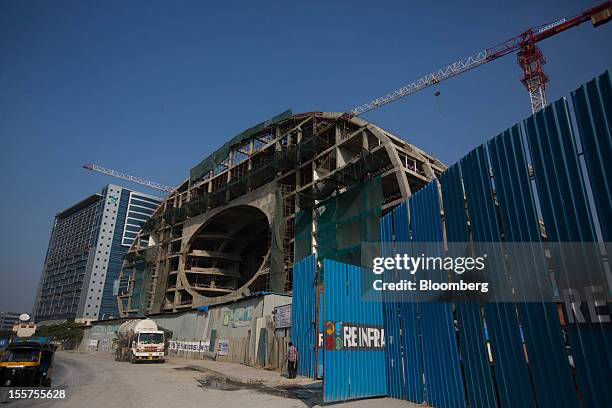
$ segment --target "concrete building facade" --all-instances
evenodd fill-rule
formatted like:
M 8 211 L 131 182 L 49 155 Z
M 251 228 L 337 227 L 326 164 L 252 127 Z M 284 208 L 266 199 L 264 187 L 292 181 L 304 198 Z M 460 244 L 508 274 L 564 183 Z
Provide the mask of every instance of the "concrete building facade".
M 13 330 L 13 326 L 18 323 L 19 323 L 19 317 L 21 313 L 9 312 L 0 312 L 0 330 Z
M 33 310 L 35 322 L 72 319 L 83 321 L 111 318 L 118 315 L 115 297 L 119 286 L 118 276 L 124 256 L 135 237 L 142 224 L 147 221 L 162 200 L 156 197 L 110 184 L 103 188 L 101 192 L 90 196 L 61 212 L 55 216 L 48 248 Z
M 292 300 L 291 296 L 276 294 L 260 294 L 243 298 L 237 301 L 175 313 L 163 313 L 147 316 L 160 327 L 172 331 L 172 336 L 170 340 L 169 355 L 198 359 L 205 358 L 269 368 L 284 368 L 286 344 L 290 339 L 290 327 L 285 326 L 278 328 L 275 322 L 275 312 L 280 307 L 288 307 L 290 312 Z M 84 334 L 79 347 L 80 351 L 113 352 L 119 326 L 128 319 L 115 319 L 104 321 L 93 322 L 91 326 L 85 327 Z
M 373 237 L 368 233 L 378 221 L 373 214 L 385 213 L 435 178 L 447 168 L 439 160 L 399 137 L 363 119 L 346 114 L 329 112 L 309 112 L 295 115 L 288 110 L 237 135 L 190 170 L 189 177 L 172 192 L 138 234 L 124 261 L 118 301 L 121 318 L 159 313 L 184 311 L 198 306 L 220 304 L 264 291 L 291 293 L 293 262 L 308 254 L 337 252 L 337 246 L 355 247 Z M 355 215 L 343 214 L 346 204 L 331 216 L 320 205 L 348 192 L 356 199 L 350 209 Z M 338 237 L 332 239 L 321 228 Z M 344 228 L 332 226 L 337 220 Z

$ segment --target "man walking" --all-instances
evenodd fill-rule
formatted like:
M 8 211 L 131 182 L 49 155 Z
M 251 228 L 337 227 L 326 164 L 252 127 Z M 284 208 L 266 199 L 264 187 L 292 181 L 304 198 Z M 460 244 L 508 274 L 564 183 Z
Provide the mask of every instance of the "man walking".
M 293 379 L 291 378 L 296 378 L 297 365 L 298 357 L 298 352 L 296 348 L 291 341 L 288 343 L 287 356 L 288 378 Z

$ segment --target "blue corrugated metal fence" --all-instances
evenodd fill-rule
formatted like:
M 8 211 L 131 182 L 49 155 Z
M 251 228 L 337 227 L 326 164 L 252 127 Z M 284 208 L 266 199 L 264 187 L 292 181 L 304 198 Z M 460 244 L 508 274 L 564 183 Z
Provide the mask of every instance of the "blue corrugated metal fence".
M 385 297 L 378 303 L 361 301 L 360 268 L 324 259 L 324 289 L 320 330 L 324 333 L 324 401 L 336 401 L 384 394 L 418 403 L 425 401 L 434 407 L 589 407 L 612 406 L 612 328 L 603 310 L 612 311 L 610 304 L 599 309 L 605 319 L 598 321 L 574 322 L 574 317 L 555 303 L 411 303 Z M 599 236 L 608 243 L 612 237 L 612 178 L 608 169 L 612 160 L 612 70 L 571 93 L 580 137 L 575 136 L 568 102 L 561 99 L 473 150 L 439 177 L 381 218 L 380 227 L 382 256 L 394 256 L 400 243 L 455 242 L 542 242 L 544 237 L 552 242 L 596 242 Z M 312 363 L 300 367 L 300 372 L 312 376 L 314 358 L 315 262 L 311 257 L 299 263 L 294 276 L 294 338 Z M 344 330 L 376 329 L 384 326 L 384 344 L 363 344 L 359 335 L 352 350 Z M 582 258 L 563 260 L 565 268 L 579 268 L 586 258 L 599 259 L 600 254 L 585 251 Z M 547 260 L 535 253 L 520 262 L 541 265 L 542 275 L 536 279 L 546 280 Z M 382 279 L 397 281 L 397 271 L 386 271 Z M 504 259 L 488 259 L 499 268 L 506 268 Z
M 408 242 L 440 242 L 444 230 L 447 242 L 540 242 L 544 230 L 550 242 L 593 242 L 597 240 L 597 225 L 605 242 L 612 238 L 612 182 L 607 169 L 612 161 L 612 70 L 572 92 L 580 138 L 576 141 L 567 101 L 562 99 L 476 148 L 440 176 L 440 184 L 432 182 L 382 218 L 380 224 L 383 255 L 392 257 L 395 243 Z M 547 407 L 612 406 L 612 390 L 609 386 L 612 370 L 612 332 L 609 321 L 598 322 L 574 323 L 566 313 L 560 318 L 560 310 L 555 303 L 490 303 L 426 304 L 398 303 L 386 299 L 383 306 L 387 336 L 395 339 L 386 349 L 389 396 L 417 402 L 426 401 L 435 407 L 498 407 L 534 406 Z M 536 255 L 523 261 L 542 265 L 543 276 L 537 279 L 545 279 L 546 261 Z M 579 266 L 582 259 L 567 259 L 567 268 Z M 593 195 L 593 206 L 589 204 L 587 188 L 583 180 L 587 181 Z M 584 167 L 580 162 L 579 146 L 584 152 Z M 499 267 L 504 268 L 503 259 L 492 259 Z M 596 253 L 585 253 L 583 257 L 598 257 Z M 438 199 L 443 202 L 442 218 Z
M 535 180 L 544 223 L 549 240 L 556 242 L 595 242 L 597 238 L 593 217 L 591 213 L 571 121 L 568 104 L 565 99 L 561 99 L 524 121 L 535 174 Z M 568 324 L 569 343 L 571 347 L 578 385 L 585 406 L 610 406 L 612 402 L 612 390 L 609 383 L 612 378 L 612 330 L 604 325 L 592 322 Z M 604 156 L 588 154 L 591 168 L 609 166 L 609 163 L 601 162 Z M 611 122 L 608 122 L 607 132 L 599 133 L 595 139 L 602 143 L 609 142 Z M 579 259 L 572 259 L 565 262 L 576 267 L 586 264 Z M 600 222 L 602 233 L 612 227 L 604 219 Z M 578 100 L 578 111 L 591 111 Z M 584 254 L 584 260 L 599 254 Z M 609 72 L 601 78 L 609 78 Z M 605 188 L 594 183 L 597 188 Z M 566 313 L 565 318 L 569 321 L 569 317 Z
M 361 267 L 324 259 L 323 271 L 324 291 L 324 349 L 323 356 L 324 366 L 323 393 L 324 401 L 328 402 L 387 395 L 382 302 L 365 302 L 361 300 Z M 346 333 L 353 334 L 347 337 Z
M 292 310 L 292 327 L 291 338 L 298 351 L 299 357 L 297 370 L 300 375 L 307 376 L 313 378 L 315 373 L 315 341 L 316 337 L 315 324 L 315 312 L 316 278 L 315 257 L 311 255 L 295 263 L 293 267 L 293 287 Z

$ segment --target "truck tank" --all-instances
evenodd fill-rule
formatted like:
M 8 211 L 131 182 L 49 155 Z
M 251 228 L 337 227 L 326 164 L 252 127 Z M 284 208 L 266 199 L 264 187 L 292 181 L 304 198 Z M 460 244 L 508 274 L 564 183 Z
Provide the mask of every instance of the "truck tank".
M 118 337 L 124 339 L 130 338 L 136 333 L 147 331 L 158 331 L 158 326 L 154 321 L 150 319 L 136 319 L 134 320 L 129 320 L 121 324 L 117 332 Z
M 137 361 L 157 361 L 162 362 L 165 360 L 164 339 L 163 331 L 159 330 L 157 325 L 152 319 L 136 319 L 129 320 L 120 325 L 117 331 L 117 344 L 115 356 L 115 361 L 130 361 L 134 363 Z

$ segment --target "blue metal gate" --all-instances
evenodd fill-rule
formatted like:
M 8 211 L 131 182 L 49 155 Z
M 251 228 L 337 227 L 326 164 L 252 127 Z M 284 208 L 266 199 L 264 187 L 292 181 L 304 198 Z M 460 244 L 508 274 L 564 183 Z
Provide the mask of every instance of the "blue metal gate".
M 324 366 L 323 395 L 324 401 L 328 402 L 387 395 L 385 359 L 385 339 L 383 325 L 382 302 L 365 302 L 361 300 L 361 268 L 351 265 L 324 259 L 323 268 L 324 296 L 323 310 L 324 322 L 324 344 L 323 358 Z
M 313 378 L 315 374 L 315 341 L 316 337 L 315 324 L 316 278 L 315 257 L 311 255 L 295 263 L 293 267 L 293 287 L 292 310 L 292 330 L 291 335 L 292 341 L 296 347 L 299 355 L 297 371 L 301 375 Z

